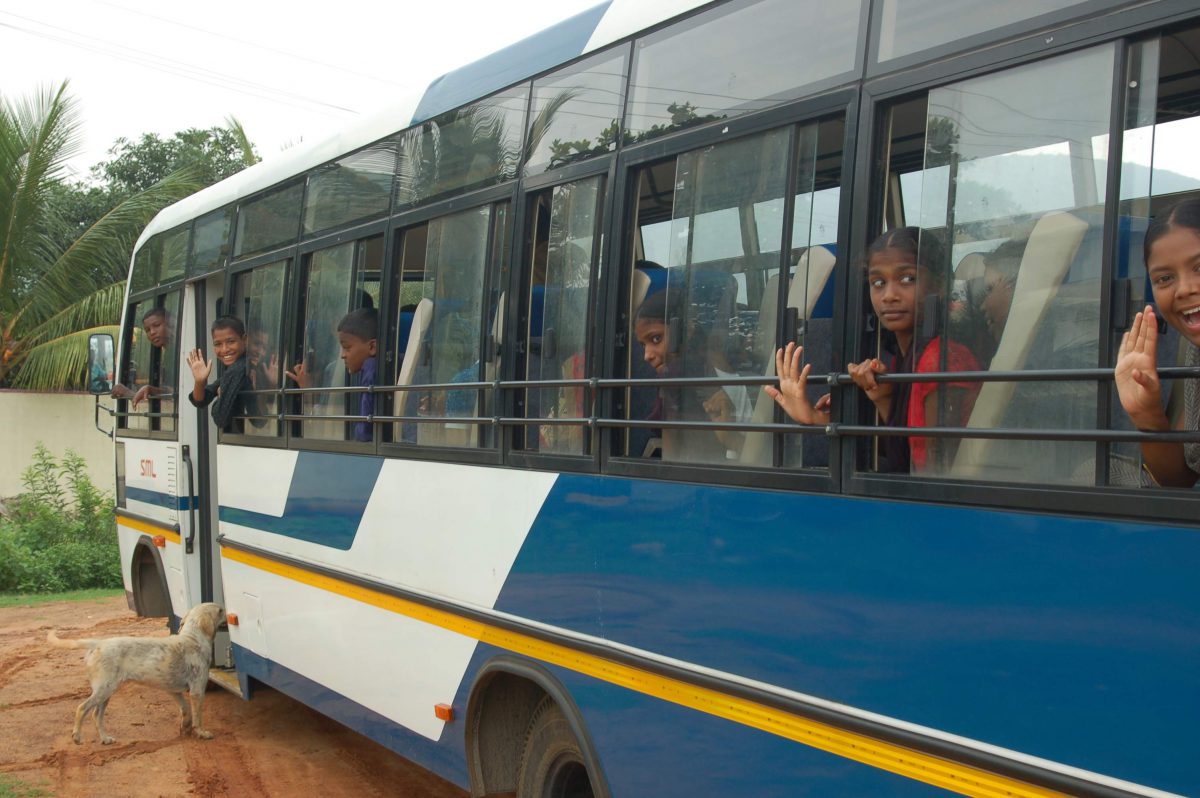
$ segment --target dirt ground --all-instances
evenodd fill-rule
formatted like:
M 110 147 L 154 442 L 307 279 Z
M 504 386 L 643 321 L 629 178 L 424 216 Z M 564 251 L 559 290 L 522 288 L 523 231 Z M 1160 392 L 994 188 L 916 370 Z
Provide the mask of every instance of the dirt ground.
M 56 603 L 27 608 L 0 609 L 0 794 L 6 781 L 59 798 L 170 797 L 189 796 L 253 798 L 306 796 L 462 798 L 464 792 L 380 746 L 272 690 L 260 689 L 248 703 L 211 684 L 204 705 L 204 723 L 215 735 L 209 741 L 178 737 L 179 711 L 173 699 L 161 690 L 128 683 L 114 695 L 106 716 L 107 731 L 117 739 L 111 746 L 100 745 L 92 721 L 85 723 L 82 745 L 73 744 L 70 732 L 76 706 L 90 693 L 80 651 L 51 648 L 44 643 L 47 630 L 56 628 L 62 637 L 151 636 L 167 634 L 162 620 L 134 618 L 121 597 L 96 601 Z

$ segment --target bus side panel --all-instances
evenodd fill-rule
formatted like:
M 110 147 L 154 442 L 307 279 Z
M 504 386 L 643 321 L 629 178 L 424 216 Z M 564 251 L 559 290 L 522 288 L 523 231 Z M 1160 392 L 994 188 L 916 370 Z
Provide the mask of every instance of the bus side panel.
M 1200 785 L 1200 763 L 1184 746 L 1200 704 L 1200 583 L 1193 574 L 1200 557 L 1200 535 L 1190 529 L 947 507 L 562 474 L 547 500 L 498 601 L 496 609 L 899 719 L 1150 786 L 1192 795 Z
M 118 516 L 117 521 L 122 573 L 127 594 L 133 591 L 132 577 L 137 543 L 145 537 L 163 536 L 165 546 L 155 549 L 161 559 L 169 598 L 176 618 L 185 614 L 189 606 L 184 568 L 184 555 L 178 527 L 181 502 L 179 493 L 177 442 L 142 439 L 124 439 L 126 490 L 126 509 L 153 523 L 148 523 Z

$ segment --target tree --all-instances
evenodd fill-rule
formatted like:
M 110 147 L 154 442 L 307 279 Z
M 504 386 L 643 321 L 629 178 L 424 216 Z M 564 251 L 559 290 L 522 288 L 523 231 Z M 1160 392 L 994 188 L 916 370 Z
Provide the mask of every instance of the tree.
M 110 160 L 103 161 L 92 169 L 92 178 L 120 198 L 145 190 L 170 174 L 184 168 L 193 169 L 201 183 L 206 186 L 225 178 L 260 160 L 240 124 L 232 117 L 227 120 L 229 127 L 214 127 L 206 129 L 190 128 L 164 140 L 154 133 L 144 134 L 136 143 L 120 137 L 109 150 Z
M 76 235 L 65 233 L 75 223 L 71 208 L 55 205 L 62 196 L 65 163 L 78 151 L 80 122 L 65 82 L 56 89 L 44 89 L 16 102 L 0 97 L 0 383 L 53 390 L 82 385 L 88 337 L 94 331 L 114 332 L 121 308 L 125 276 L 133 245 L 144 226 L 161 208 L 199 189 L 203 184 L 194 166 L 180 169 L 125 198 Z

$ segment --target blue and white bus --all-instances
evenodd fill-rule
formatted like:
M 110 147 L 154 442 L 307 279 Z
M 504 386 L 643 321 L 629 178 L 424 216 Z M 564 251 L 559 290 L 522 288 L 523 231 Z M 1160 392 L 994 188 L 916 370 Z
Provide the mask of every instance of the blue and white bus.
M 480 796 L 926 796 L 1155 796 L 1200 794 L 1196 725 L 1200 712 L 1200 494 L 1157 487 L 1140 470 L 1140 441 L 1112 391 L 1114 347 L 1150 294 L 1140 247 L 1148 219 L 1200 189 L 1200 9 L 1193 0 L 1047 0 L 1020 2 L 909 0 L 613 0 L 443 77 L 331 140 L 260 163 L 165 210 L 146 228 L 134 254 L 117 363 L 120 383 L 146 400 L 119 399 L 115 412 L 118 524 L 127 596 L 138 614 L 176 619 L 198 601 L 219 601 L 232 616 L 213 674 L 249 697 L 258 683 L 281 690 Z M 878 234 L 908 226 L 941 240 L 940 284 L 919 306 L 917 336 L 947 336 L 972 351 L 974 369 L 943 368 L 923 381 L 972 385 L 969 411 L 920 435 L 940 444 L 910 469 L 883 468 L 882 450 L 912 427 L 882 423 L 843 365 L 879 355 L 887 340 L 868 300 L 863 257 Z M 256 383 L 247 412 L 224 431 L 180 397 L 193 386 L 180 354 L 208 344 L 211 321 L 226 313 L 245 321 Z M 814 398 L 830 393 L 829 424 L 794 424 L 772 402 L 777 347 L 802 343 Z M 355 308 L 372 308 L 379 323 L 374 383 L 347 374 L 338 356 L 337 323 Z M 1189 376 L 1172 333 L 1159 349 L 1163 374 L 1179 385 Z M 657 340 L 638 334 L 651 302 L 659 305 Z M 303 386 L 284 376 L 303 363 Z

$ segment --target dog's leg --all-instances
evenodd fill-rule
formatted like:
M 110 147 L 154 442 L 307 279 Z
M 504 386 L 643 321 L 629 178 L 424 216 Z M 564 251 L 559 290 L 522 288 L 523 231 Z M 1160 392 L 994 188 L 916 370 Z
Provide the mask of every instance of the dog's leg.
M 189 703 L 183 696 L 182 692 L 171 693 L 181 710 L 180 736 L 185 736 L 192 730 L 193 724 L 193 719 L 191 709 Z
M 88 713 L 96 707 L 92 700 L 96 697 L 94 692 L 89 698 L 80 703 L 75 714 L 75 718 L 72 733 L 72 738 L 75 744 L 81 744 L 81 726 Z
M 192 731 L 195 736 L 202 739 L 212 739 L 212 733 L 202 728 L 202 720 L 201 709 L 204 698 L 204 690 L 205 684 L 202 682 L 198 689 L 189 689 L 188 699 L 192 710 Z
M 104 745 L 110 745 L 116 740 L 107 734 L 104 728 L 104 717 L 108 701 L 110 694 L 101 701 L 97 703 L 95 714 L 95 721 L 100 741 Z

